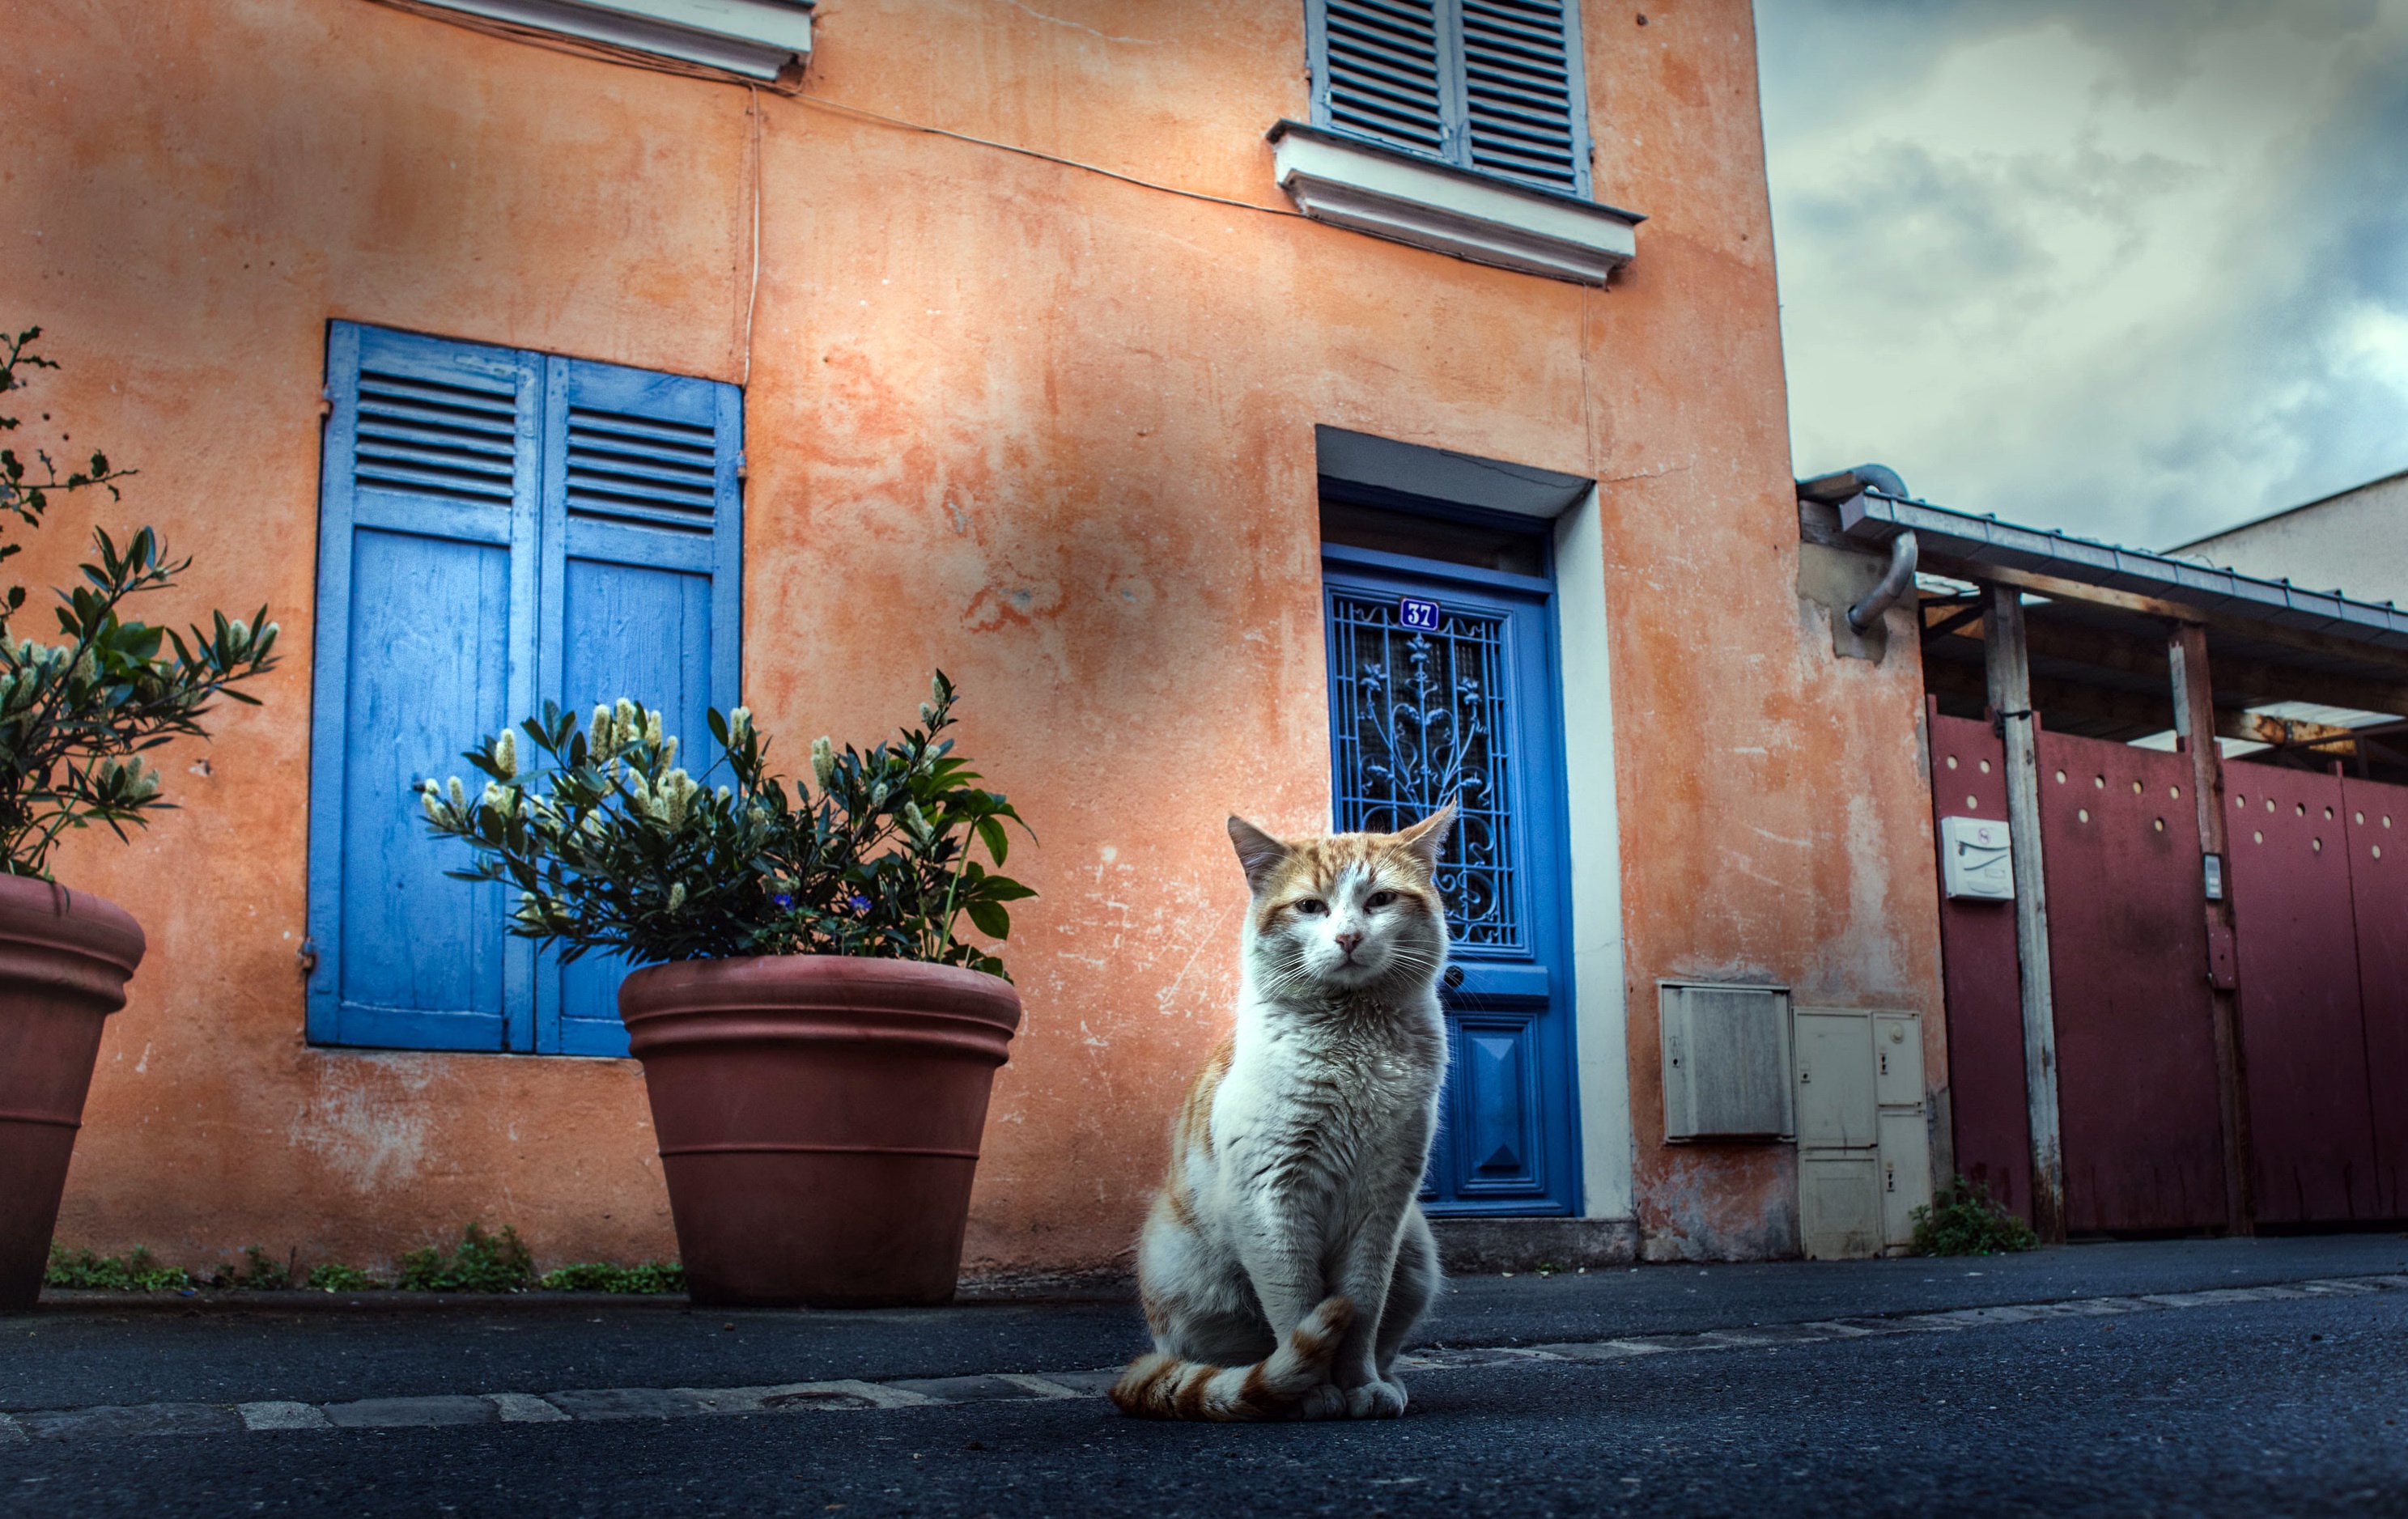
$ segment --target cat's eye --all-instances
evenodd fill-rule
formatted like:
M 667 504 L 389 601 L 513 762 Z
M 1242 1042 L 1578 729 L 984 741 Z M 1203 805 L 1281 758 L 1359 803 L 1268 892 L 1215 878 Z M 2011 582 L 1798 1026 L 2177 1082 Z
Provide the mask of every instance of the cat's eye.
M 1366 908 L 1374 910 L 1392 905 L 1397 899 L 1397 894 L 1392 891 L 1382 890 L 1371 894 L 1366 902 Z
M 1294 905 L 1295 910 L 1303 915 L 1322 915 L 1329 912 L 1328 905 L 1323 900 L 1312 898 L 1306 898 L 1297 900 Z

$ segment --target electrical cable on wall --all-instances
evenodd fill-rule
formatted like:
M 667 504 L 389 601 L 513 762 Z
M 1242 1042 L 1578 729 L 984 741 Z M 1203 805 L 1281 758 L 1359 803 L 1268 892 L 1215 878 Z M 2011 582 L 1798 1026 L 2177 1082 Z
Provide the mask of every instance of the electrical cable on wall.
M 741 384 L 749 390 L 753 344 L 753 328 L 760 277 L 762 179 L 762 122 L 758 88 L 747 85 L 749 98 L 751 170 L 750 179 L 751 271 L 745 309 L 742 338 Z
M 1305 219 L 1300 211 L 1166 185 L 1105 167 L 1037 150 L 897 118 L 806 93 L 796 93 L 788 98 L 831 111 L 902 129 L 942 136 L 1067 166 L 1140 187 L 1196 200 L 1286 218 Z

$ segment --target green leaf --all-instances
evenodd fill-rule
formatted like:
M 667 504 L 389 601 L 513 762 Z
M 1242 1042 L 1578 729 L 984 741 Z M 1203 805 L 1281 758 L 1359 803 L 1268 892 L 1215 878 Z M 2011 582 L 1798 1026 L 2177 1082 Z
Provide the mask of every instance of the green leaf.
M 1009 913 L 999 903 L 990 900 L 976 900 L 968 904 L 968 914 L 981 931 L 992 939 L 1002 939 L 1009 937 L 1010 924 Z
M 993 816 L 980 818 L 976 824 L 978 835 L 988 850 L 995 864 L 1000 866 L 1006 862 L 1009 850 L 1008 838 L 1000 823 Z

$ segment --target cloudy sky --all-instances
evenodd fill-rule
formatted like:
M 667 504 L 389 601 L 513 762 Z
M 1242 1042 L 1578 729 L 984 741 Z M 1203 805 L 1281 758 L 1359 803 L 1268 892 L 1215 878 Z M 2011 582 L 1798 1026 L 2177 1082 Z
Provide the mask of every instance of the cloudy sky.
M 1875 459 L 1930 501 L 2139 546 L 2163 547 L 2408 466 L 2408 0 L 1756 0 L 1796 466 L 1802 476 Z

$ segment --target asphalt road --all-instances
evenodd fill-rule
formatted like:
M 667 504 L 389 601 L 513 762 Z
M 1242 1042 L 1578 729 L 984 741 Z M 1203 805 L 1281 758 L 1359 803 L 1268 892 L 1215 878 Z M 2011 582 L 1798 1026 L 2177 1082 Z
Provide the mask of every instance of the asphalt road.
M 1124 1289 L 1073 1297 L 974 1301 L 934 1311 L 833 1312 L 693 1310 L 682 1298 L 572 1297 L 537 1294 L 500 1299 L 396 1294 L 48 1295 L 36 1314 L 0 1317 L 0 1410 L 192 1399 L 331 1399 L 589 1386 L 720 1385 L 856 1377 L 920 1377 L 1119 1365 L 1149 1346 L 1130 1291 Z M 2408 1270 L 2408 1238 L 2389 1233 L 2311 1238 L 2093 1244 L 1991 1258 L 1659 1266 L 1583 1275 L 1454 1280 L 1419 1337 L 1424 1345 L 1508 1345 L 2101 1295 L 2260 1284 L 2312 1277 Z
M 2408 1513 L 2408 1289 L 1739 1348 L 1679 1351 L 1602 1362 L 1484 1363 L 1412 1374 L 1413 1411 L 1397 1424 L 1211 1427 L 1126 1422 L 1098 1399 L 1017 1400 L 833 1413 L 25 1441 L 0 1449 L 0 1512 L 50 1515 L 157 1512 L 1003 1514 L 1473 1513 Z M 1105 1364 L 1135 1341 L 1125 1306 L 1100 1302 L 993 1304 L 920 1315 L 712 1315 L 660 1306 L 591 1313 L 591 1304 L 226 1312 L 76 1305 L 0 1322 L 0 1409 L 53 1409 L 102 1400 L 366 1396 L 363 1386 L 493 1393 L 525 1376 L 529 1386 L 727 1384 L 749 1378 L 926 1375 Z M 2342 1240 L 2080 1247 L 2000 1261 L 1715 1268 L 1459 1283 L 1434 1339 L 1491 1346 L 2129 1293 L 2167 1292 L 2401 1271 L 2408 1240 L 2364 1235 Z

